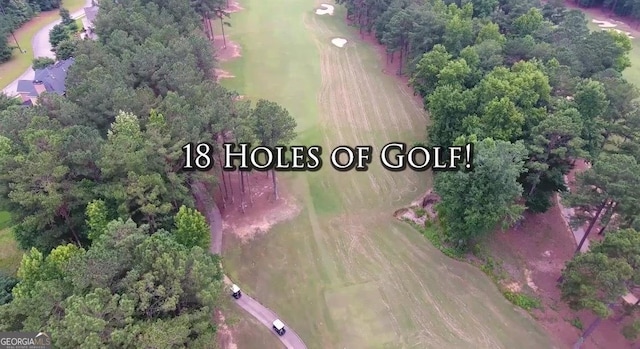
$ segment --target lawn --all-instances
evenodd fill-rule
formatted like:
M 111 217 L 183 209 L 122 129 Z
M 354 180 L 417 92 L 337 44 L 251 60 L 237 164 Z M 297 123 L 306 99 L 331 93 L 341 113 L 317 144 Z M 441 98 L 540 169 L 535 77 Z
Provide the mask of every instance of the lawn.
M 226 331 L 223 325 L 218 329 L 218 344 L 217 348 L 227 349 L 231 348 L 248 349 L 285 349 L 285 347 L 272 332 L 271 330 L 263 325 L 256 319 L 233 302 L 232 297 L 223 297 L 221 307 L 225 318 L 225 322 L 231 331 Z M 236 333 L 242 333 L 242 336 L 237 336 Z
M 0 272 L 12 275 L 14 275 L 20 263 L 22 256 L 22 251 L 20 251 L 14 238 L 10 227 L 12 223 L 9 212 L 4 211 L 0 211 Z
M 251 99 L 266 98 L 282 103 L 296 118 L 299 125 L 297 144 L 318 144 L 325 148 L 323 170 L 313 173 L 280 174 L 282 182 L 303 204 L 302 213 L 292 221 L 277 225 L 268 233 L 242 245 L 225 234 L 225 266 L 231 278 L 267 306 L 273 309 L 300 334 L 310 348 L 454 348 L 467 347 L 490 348 L 551 348 L 552 344 L 534 320 L 511 305 L 479 269 L 444 256 L 411 227 L 394 219 L 392 213 L 425 192 L 430 180 L 427 174 L 408 171 L 395 173 L 382 170 L 376 155 L 369 172 L 338 173 L 328 165 L 329 150 L 338 145 L 373 145 L 376 152 L 388 141 L 404 141 L 410 144 L 423 138 L 427 119 L 422 107 L 396 78 L 382 74 L 381 63 L 374 49 L 358 39 L 357 31 L 344 25 L 345 12 L 339 8 L 333 16 L 315 16 L 313 1 L 287 0 L 262 1 L 246 0 L 241 4 L 246 10 L 232 15 L 231 39 L 242 44 L 242 57 L 222 66 L 237 77 L 223 82 Z M 337 36 L 350 40 L 344 48 L 333 47 L 329 41 Z
M 0 211 L 0 230 L 10 227 L 11 221 L 10 213 L 5 211 Z
M 2 228 L 0 231 L 0 272 L 5 273 L 11 275 L 15 275 L 20 263 L 22 256 L 22 252 L 20 251 L 14 238 L 10 228 Z
M 21 53 L 16 49 L 14 49 L 12 59 L 9 61 L 0 65 L 0 88 L 4 88 L 23 73 L 31 65 L 33 58 L 33 52 L 31 46 L 32 37 L 43 27 L 59 18 L 59 11 L 55 10 L 42 13 L 25 24 L 14 32 L 19 44 L 22 49 L 27 51 L 25 54 Z M 85 0 L 62 0 L 63 8 L 67 8 L 72 13 L 84 7 Z M 15 45 L 15 42 L 11 36 L 9 40 L 9 45 Z

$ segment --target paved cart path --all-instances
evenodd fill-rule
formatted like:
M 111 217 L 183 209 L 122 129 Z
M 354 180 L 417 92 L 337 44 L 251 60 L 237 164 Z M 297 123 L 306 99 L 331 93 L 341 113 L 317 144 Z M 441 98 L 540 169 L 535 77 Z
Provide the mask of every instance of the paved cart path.
M 307 347 L 298 334 L 281 318 L 271 310 L 266 307 L 253 298 L 242 292 L 242 297 L 235 301 L 239 306 L 272 331 L 274 335 L 278 336 L 272 329 L 272 324 L 275 319 L 280 319 L 285 325 L 286 331 L 284 335 L 278 337 L 285 346 L 290 349 L 306 349 Z M 211 242 L 210 253 L 221 254 L 222 248 L 222 219 L 221 214 L 217 206 L 211 202 L 204 184 L 197 182 L 191 186 L 193 195 L 198 203 L 206 210 L 205 215 L 210 225 L 211 237 Z M 231 280 L 225 275 L 225 283 L 232 284 Z

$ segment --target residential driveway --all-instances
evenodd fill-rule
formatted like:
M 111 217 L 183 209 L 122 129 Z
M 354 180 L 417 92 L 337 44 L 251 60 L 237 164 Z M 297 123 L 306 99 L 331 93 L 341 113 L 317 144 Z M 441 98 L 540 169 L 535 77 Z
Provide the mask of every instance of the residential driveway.
M 255 300 L 242 291 L 242 297 L 235 301 L 240 307 L 249 313 L 260 322 L 272 331 L 288 349 L 307 349 L 306 345 L 295 331 L 281 318 L 272 311 Z M 210 252 L 216 254 L 221 254 L 222 248 L 222 219 L 221 214 L 217 206 L 211 200 L 213 199 L 207 195 L 205 184 L 198 182 L 191 184 L 191 190 L 195 198 L 197 204 L 205 210 L 205 215 L 210 225 L 211 241 Z M 280 319 L 285 325 L 286 333 L 282 336 L 278 336 L 272 328 L 272 324 L 275 319 Z M 231 280 L 225 275 L 225 283 L 231 285 Z M 231 297 L 230 291 L 228 296 Z
M 55 58 L 54 54 L 51 50 L 51 46 L 49 42 L 49 33 L 53 27 L 62 21 L 59 19 L 45 26 L 35 34 L 31 41 L 31 48 L 22 48 L 25 50 L 32 50 L 34 58 L 45 57 Z M 4 93 L 11 96 L 17 94 L 17 88 L 18 80 L 29 80 L 33 79 L 35 74 L 32 68 L 30 66 L 20 77 L 12 82 L 5 88 L 3 90 Z M 84 16 L 84 9 L 82 9 L 71 13 L 72 19 L 77 19 Z M 91 0 L 86 0 L 84 7 L 91 7 Z

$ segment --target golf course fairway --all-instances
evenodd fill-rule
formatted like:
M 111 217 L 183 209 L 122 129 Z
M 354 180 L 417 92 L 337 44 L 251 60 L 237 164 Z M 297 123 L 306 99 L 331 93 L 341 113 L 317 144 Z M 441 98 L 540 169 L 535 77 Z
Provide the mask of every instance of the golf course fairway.
M 231 16 L 232 27 L 227 29 L 229 39 L 241 45 L 241 57 L 222 65 L 234 78 L 223 80 L 224 85 L 255 101 L 260 98 L 270 99 L 286 107 L 298 122 L 298 137 L 291 145 L 319 145 L 323 147 L 324 167 L 318 172 L 277 173 L 284 194 L 294 197 L 301 213 L 294 218 L 276 225 L 268 232 L 243 243 L 230 232 L 225 232 L 225 266 L 230 277 L 259 301 L 279 314 L 302 338 L 309 348 L 327 349 L 332 348 L 553 348 L 548 338 L 530 316 L 507 301 L 489 278 L 476 268 L 443 255 L 412 227 L 395 219 L 392 212 L 414 201 L 427 190 L 431 182 L 429 172 L 390 172 L 383 169 L 377 155 L 384 144 L 395 140 L 410 144 L 424 140 L 427 114 L 399 79 L 385 73 L 375 48 L 360 39 L 357 30 L 346 26 L 344 8 L 336 5 L 333 14 L 318 15 L 315 11 L 322 3 L 306 0 L 244 0 L 239 4 L 245 9 Z M 368 172 L 338 172 L 329 165 L 329 152 L 338 145 L 370 145 L 374 147 L 374 157 Z M 331 43 L 336 38 L 346 38 L 343 48 Z

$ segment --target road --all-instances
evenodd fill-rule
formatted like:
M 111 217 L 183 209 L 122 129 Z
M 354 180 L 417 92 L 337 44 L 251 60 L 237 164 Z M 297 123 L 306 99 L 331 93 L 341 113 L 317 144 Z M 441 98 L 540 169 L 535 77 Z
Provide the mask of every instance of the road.
M 62 21 L 59 19 L 47 25 L 38 31 L 31 40 L 31 48 L 34 58 L 45 57 L 55 58 L 54 54 L 51 50 L 52 48 L 49 42 L 49 33 L 53 27 Z M 23 74 L 3 89 L 3 92 L 8 95 L 12 96 L 17 94 L 17 88 L 18 80 L 30 80 L 34 78 L 34 71 L 30 66 Z M 72 19 L 77 19 L 84 16 L 84 9 L 82 9 L 71 13 Z M 91 7 L 91 0 L 86 0 L 84 7 Z M 26 50 L 30 48 L 22 48 Z
M 307 349 L 306 345 L 299 336 L 285 321 L 272 311 L 264 306 L 254 299 L 249 296 L 243 290 L 241 299 L 235 300 L 236 304 L 249 313 L 261 323 L 271 330 L 274 335 L 278 337 L 285 346 L 290 349 Z M 222 248 L 222 219 L 221 214 L 218 208 L 211 200 L 204 184 L 199 182 L 192 183 L 191 189 L 196 201 L 206 210 L 206 217 L 210 225 L 211 239 L 210 252 L 216 254 L 221 254 Z M 285 325 L 286 333 L 282 336 L 278 336 L 272 328 L 272 324 L 275 319 L 280 319 Z M 231 280 L 225 275 L 225 282 L 231 285 Z

